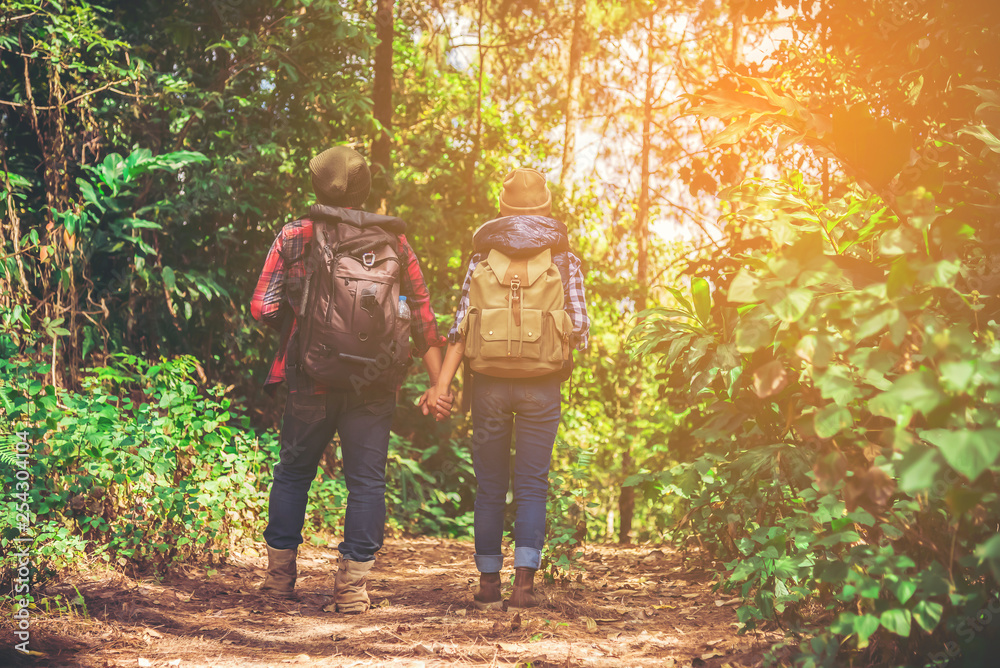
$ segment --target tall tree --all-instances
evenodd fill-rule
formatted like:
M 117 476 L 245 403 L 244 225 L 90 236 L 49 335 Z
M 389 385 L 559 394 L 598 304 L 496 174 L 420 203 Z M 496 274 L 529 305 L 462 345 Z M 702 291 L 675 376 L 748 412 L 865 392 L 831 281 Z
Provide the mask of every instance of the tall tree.
M 586 7 L 586 0 L 574 0 L 573 15 L 568 62 L 566 72 L 566 89 L 564 101 L 564 136 L 562 150 L 562 157 L 559 181 L 560 185 L 565 185 L 572 169 L 575 156 L 575 146 L 578 106 L 578 91 L 580 76 L 580 63 L 584 46 L 586 23 L 585 11 Z
M 389 190 L 392 174 L 392 125 L 393 103 L 392 94 L 393 72 L 394 5 L 393 0 L 377 0 L 375 19 L 377 42 L 374 53 L 373 116 L 378 126 L 372 146 L 371 159 L 373 167 L 373 187 L 376 197 L 380 196 L 380 209 L 384 209 L 384 196 Z

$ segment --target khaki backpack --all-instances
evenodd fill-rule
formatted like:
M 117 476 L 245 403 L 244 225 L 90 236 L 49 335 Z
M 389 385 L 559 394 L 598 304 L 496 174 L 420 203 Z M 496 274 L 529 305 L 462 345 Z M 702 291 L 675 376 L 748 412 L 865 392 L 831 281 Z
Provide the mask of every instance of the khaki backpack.
M 544 375 L 561 370 L 570 353 L 571 318 L 564 308 L 564 286 L 549 248 L 528 258 L 512 258 L 495 249 L 473 271 L 469 295 L 470 308 L 459 328 L 466 341 L 465 354 L 473 371 L 496 377 L 531 377 Z

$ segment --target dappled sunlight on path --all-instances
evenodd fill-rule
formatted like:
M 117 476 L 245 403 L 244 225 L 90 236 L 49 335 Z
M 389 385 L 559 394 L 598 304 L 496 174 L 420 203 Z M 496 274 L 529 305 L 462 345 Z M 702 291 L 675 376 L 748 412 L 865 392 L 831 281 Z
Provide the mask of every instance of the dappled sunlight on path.
M 538 584 L 546 604 L 517 614 L 501 611 L 480 612 L 472 608 L 472 587 L 476 580 L 470 543 L 447 540 L 390 540 L 368 580 L 374 608 L 365 615 L 349 616 L 330 612 L 337 551 L 305 545 L 301 551 L 297 600 L 281 601 L 256 595 L 265 560 L 254 554 L 237 555 L 212 574 L 200 567 L 181 566 L 164 581 L 92 576 L 52 585 L 72 599 L 77 588 L 86 602 L 86 612 L 41 615 L 34 628 L 37 647 L 47 654 L 37 665 L 96 667 L 166 666 L 240 668 L 296 664 L 318 666 L 443 666 L 447 665 L 616 666 L 705 666 L 709 668 L 758 666 L 764 650 L 777 635 L 736 636 L 735 599 L 713 593 L 706 572 L 683 565 L 680 556 L 666 548 L 587 546 L 582 569 L 561 581 Z M 505 572 L 504 595 L 509 595 L 509 572 Z

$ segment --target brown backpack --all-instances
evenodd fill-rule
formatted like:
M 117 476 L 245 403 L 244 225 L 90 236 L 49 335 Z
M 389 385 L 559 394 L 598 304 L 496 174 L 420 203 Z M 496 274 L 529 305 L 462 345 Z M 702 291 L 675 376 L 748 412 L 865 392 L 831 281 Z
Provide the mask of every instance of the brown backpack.
M 496 377 L 534 377 L 560 371 L 570 354 L 571 319 L 564 309 L 564 288 L 558 267 L 553 263 L 551 250 L 547 249 L 527 258 L 513 258 L 493 248 L 473 272 L 469 293 L 470 307 L 459 328 L 466 341 L 465 354 L 473 371 Z
M 397 255 L 397 236 L 375 225 L 359 226 L 350 221 L 342 220 L 332 226 L 320 221 L 314 221 L 312 251 L 307 263 L 307 276 L 302 295 L 303 311 L 300 315 L 301 335 L 299 343 L 300 365 L 302 370 L 332 390 L 358 390 L 373 384 L 391 387 L 402 378 L 409 363 L 409 318 L 400 314 L 400 259 Z

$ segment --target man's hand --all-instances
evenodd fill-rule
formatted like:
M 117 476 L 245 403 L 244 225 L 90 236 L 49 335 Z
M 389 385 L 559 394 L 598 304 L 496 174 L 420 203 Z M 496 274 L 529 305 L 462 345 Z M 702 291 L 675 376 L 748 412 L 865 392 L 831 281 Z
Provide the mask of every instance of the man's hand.
M 425 415 L 429 415 L 433 412 L 434 416 L 437 421 L 442 421 L 450 415 L 454 397 L 450 390 L 446 394 L 442 394 L 435 385 L 425 391 L 417 401 L 417 405 L 421 408 L 421 412 Z
M 438 395 L 435 407 L 435 419 L 439 421 L 443 420 L 450 416 L 454 400 L 454 396 L 450 391 L 446 394 L 440 394 Z

